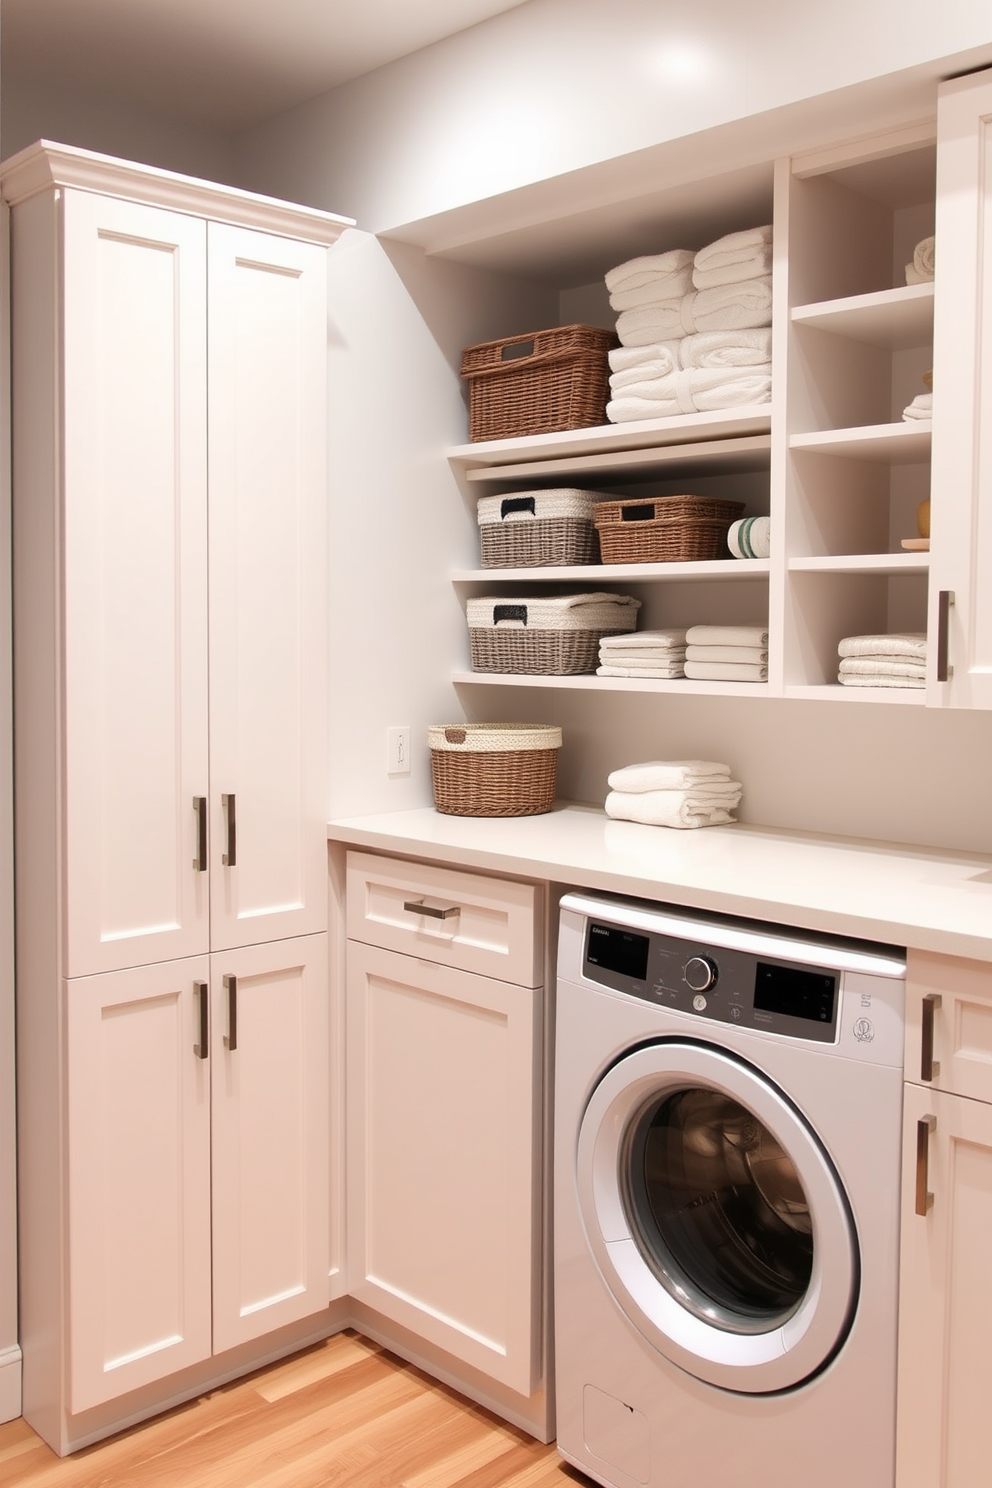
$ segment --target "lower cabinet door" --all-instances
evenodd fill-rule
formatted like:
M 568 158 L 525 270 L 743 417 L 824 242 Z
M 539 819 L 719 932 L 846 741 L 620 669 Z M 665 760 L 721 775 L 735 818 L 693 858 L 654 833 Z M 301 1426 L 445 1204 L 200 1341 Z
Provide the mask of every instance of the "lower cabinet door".
M 327 1082 L 328 1059 L 326 934 L 316 934 L 211 955 L 212 996 L 213 1328 L 215 1354 L 321 1310 L 329 1301 L 328 1232 L 329 1154 Z
M 540 1171 L 541 1118 L 539 1039 L 540 991 L 493 980 L 357 942 L 348 943 L 348 1245 L 350 1294 L 419 1336 L 524 1396 L 532 1392 L 539 1339 Z
M 992 1233 L 992 1105 L 909 1084 L 906 1088 L 900 1297 L 897 1488 L 987 1488 L 992 1460 L 992 1414 L 989 1410 L 989 1375 L 992 1368 L 992 1267 L 989 1263 L 989 1238 Z
M 75 1414 L 210 1356 L 210 1050 L 201 1039 L 201 1015 L 206 1020 L 208 957 L 201 956 L 66 982 L 69 1347 L 69 1403 Z

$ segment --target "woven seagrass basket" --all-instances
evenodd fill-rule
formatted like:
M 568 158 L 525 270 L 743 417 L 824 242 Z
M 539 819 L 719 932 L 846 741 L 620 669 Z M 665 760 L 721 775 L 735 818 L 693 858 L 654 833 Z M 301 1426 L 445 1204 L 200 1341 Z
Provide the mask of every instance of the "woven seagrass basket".
M 727 534 L 731 524 L 744 510 L 745 503 L 687 494 L 667 496 L 651 499 L 640 498 L 598 503 L 594 510 L 594 520 L 599 536 L 603 564 L 701 561 L 728 557 Z
M 599 544 L 592 517 L 593 507 L 599 493 L 573 488 L 555 488 L 479 498 L 478 511 L 482 568 L 584 565 L 598 562 Z
M 551 811 L 555 797 L 557 751 L 563 741 L 560 728 L 543 725 L 482 723 L 432 726 L 428 730 L 435 806 L 440 813 L 476 817 L 508 817 L 541 814 Z
M 470 384 L 470 438 L 472 442 L 578 429 L 606 423 L 606 404 L 609 398 L 609 350 L 618 344 L 615 333 L 582 324 L 543 330 L 470 346 L 462 352 L 461 374 Z

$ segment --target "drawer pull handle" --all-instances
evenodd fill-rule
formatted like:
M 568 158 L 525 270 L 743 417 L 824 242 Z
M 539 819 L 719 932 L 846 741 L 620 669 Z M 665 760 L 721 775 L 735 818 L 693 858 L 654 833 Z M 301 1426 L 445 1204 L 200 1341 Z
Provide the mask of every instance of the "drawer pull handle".
M 933 1082 L 939 1074 L 940 1067 L 939 1062 L 934 1060 L 934 1039 L 935 1013 L 941 1007 L 942 999 L 939 994 L 926 994 L 922 1002 L 921 1055 L 921 1079 L 925 1082 Z
M 441 920 L 447 919 L 460 913 L 460 906 L 456 905 L 448 906 L 437 906 L 429 905 L 421 901 L 408 901 L 403 904 L 404 911 L 411 913 L 422 915 Z
M 205 872 L 208 866 L 207 855 L 207 798 L 203 796 L 193 796 L 193 809 L 196 816 L 196 850 L 193 865 L 196 872 Z
M 928 1115 L 917 1121 L 917 1150 L 915 1211 L 918 1216 L 925 1217 L 933 1206 L 935 1196 L 928 1189 L 928 1180 L 929 1137 L 936 1127 L 936 1118 L 932 1115 Z
M 194 981 L 193 988 L 198 1004 L 199 1041 L 193 1045 L 193 1052 L 198 1059 L 204 1060 L 208 1059 L 209 1015 L 208 982 L 203 981 Z
M 228 1032 L 224 1036 L 224 1045 L 231 1053 L 237 1050 L 237 977 L 233 975 L 224 975 L 223 980 L 224 989 L 227 995 L 228 1011 Z

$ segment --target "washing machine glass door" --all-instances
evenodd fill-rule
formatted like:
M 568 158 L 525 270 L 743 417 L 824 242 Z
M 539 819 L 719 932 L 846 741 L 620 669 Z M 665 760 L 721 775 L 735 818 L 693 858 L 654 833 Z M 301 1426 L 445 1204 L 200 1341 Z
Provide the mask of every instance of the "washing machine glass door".
M 606 1073 L 585 1110 L 577 1145 L 577 1185 L 587 1235 L 605 1281 L 630 1321 L 669 1359 L 703 1381 L 738 1392 L 763 1393 L 794 1388 L 822 1368 L 846 1338 L 858 1299 L 858 1254 L 854 1226 L 841 1183 L 817 1135 L 779 1089 L 756 1068 L 713 1046 L 673 1040 L 634 1050 Z

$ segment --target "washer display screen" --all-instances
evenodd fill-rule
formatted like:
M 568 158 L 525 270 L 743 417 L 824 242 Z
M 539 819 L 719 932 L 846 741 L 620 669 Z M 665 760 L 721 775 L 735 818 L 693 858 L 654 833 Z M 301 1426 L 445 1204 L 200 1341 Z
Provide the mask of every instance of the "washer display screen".
M 758 961 L 755 971 L 754 1009 L 821 1023 L 831 1023 L 833 1019 L 837 980 L 836 975 Z
M 635 981 L 644 981 L 647 974 L 650 941 L 648 936 L 634 933 L 616 926 L 590 922 L 587 944 L 586 963 L 630 978 Z

